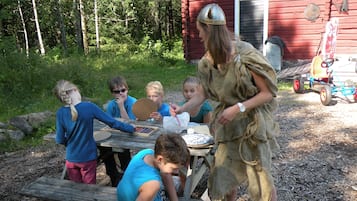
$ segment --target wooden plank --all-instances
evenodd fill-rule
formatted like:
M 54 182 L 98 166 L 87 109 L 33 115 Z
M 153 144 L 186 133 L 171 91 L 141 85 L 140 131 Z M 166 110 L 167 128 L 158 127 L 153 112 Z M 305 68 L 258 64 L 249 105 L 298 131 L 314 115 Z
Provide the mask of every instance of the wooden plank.
M 41 177 L 36 180 L 28 185 L 25 186 L 20 190 L 20 194 L 44 199 L 46 200 L 63 201 L 73 201 L 77 200 L 86 201 L 117 201 L 116 188 L 107 186 L 92 185 L 80 183 L 76 183 L 72 181 L 45 177 Z
M 45 200 L 62 201 L 117 201 L 116 187 L 84 184 L 82 183 L 77 183 L 67 180 L 62 180 L 54 178 L 45 177 L 41 177 L 33 182 L 25 186 L 20 190 L 20 194 L 27 196 L 35 197 L 40 198 Z M 181 201 L 188 201 L 181 196 L 179 199 Z M 202 201 L 197 199 L 189 199 L 189 201 Z

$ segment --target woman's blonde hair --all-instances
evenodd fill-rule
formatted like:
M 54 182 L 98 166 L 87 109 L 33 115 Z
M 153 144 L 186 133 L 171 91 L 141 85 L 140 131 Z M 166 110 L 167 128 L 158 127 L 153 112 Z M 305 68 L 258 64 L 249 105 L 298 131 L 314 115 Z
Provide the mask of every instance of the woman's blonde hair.
M 197 18 L 197 26 L 201 27 L 207 36 L 204 42 L 205 47 L 212 57 L 215 65 L 220 64 L 226 63 L 230 58 L 232 52 L 233 46 L 232 42 L 235 38 L 233 33 L 227 29 L 225 18 L 225 15 L 222 9 L 216 4 L 209 4 L 202 8 Z
M 74 121 L 76 121 L 78 117 L 78 113 L 74 106 L 72 102 L 72 100 L 69 94 L 72 90 L 78 90 L 77 86 L 70 82 L 66 80 L 59 80 L 56 85 L 54 89 L 54 93 L 57 98 L 63 103 L 70 106 L 72 119 Z
M 164 91 L 163 86 L 160 81 L 153 81 L 149 82 L 146 86 L 146 91 L 151 90 L 153 90 L 158 94 L 163 97 L 164 95 Z

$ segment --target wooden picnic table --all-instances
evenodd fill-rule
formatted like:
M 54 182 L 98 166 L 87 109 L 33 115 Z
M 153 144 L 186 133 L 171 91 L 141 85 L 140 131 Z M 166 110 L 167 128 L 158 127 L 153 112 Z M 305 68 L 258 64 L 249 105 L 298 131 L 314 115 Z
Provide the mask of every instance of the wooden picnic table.
M 94 131 L 103 131 L 110 132 L 111 136 L 108 138 L 97 142 L 97 146 L 107 147 L 111 147 L 114 152 L 119 152 L 123 149 L 128 149 L 132 150 L 137 151 L 148 148 L 154 149 L 155 142 L 157 137 L 161 134 L 165 132 L 161 124 L 155 124 L 144 121 L 124 121 L 139 126 L 144 125 L 157 127 L 158 129 L 150 135 L 146 136 L 138 135 L 111 129 L 105 129 L 108 128 L 104 123 L 95 120 L 94 125 Z M 212 150 L 212 146 L 208 146 L 204 147 L 196 148 L 189 147 L 190 154 L 193 158 L 192 164 L 187 170 L 186 176 L 187 176 L 184 192 L 184 199 L 189 200 L 194 190 L 206 171 L 208 169 L 213 158 Z M 54 141 L 55 137 L 55 134 L 49 134 L 43 137 L 46 140 Z M 203 163 L 198 160 L 199 158 L 203 158 L 204 162 Z

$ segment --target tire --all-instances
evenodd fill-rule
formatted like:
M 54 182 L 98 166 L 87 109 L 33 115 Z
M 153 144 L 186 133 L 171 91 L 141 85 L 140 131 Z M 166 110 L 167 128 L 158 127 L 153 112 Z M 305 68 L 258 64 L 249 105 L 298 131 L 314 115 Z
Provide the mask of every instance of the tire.
M 330 105 L 330 104 L 332 100 L 332 91 L 330 86 L 328 85 L 326 85 L 322 87 L 320 91 L 320 100 L 322 104 L 326 106 Z
M 293 89 L 295 93 L 300 93 L 298 94 L 304 93 L 304 81 L 303 77 L 299 76 L 295 76 L 297 77 L 294 77 L 293 82 Z

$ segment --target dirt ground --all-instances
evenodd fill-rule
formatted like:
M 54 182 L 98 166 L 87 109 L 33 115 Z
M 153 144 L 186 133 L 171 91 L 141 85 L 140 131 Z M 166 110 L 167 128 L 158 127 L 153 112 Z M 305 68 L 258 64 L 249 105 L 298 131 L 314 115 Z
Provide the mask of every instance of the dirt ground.
M 284 91 L 279 93 L 280 106 L 276 113 L 276 118 L 280 124 L 281 132 L 278 141 L 281 147 L 279 155 L 273 159 L 272 171 L 276 182 L 278 197 L 278 201 L 357 201 L 357 103 L 348 103 L 340 99 L 335 99 L 337 104 L 330 106 L 323 106 L 320 102 L 319 95 L 313 92 L 302 94 L 296 94 L 291 91 Z M 47 141 L 43 146 L 17 152 L 0 154 L 0 200 L 12 201 L 27 200 L 39 200 L 22 196 L 17 193 L 23 186 L 43 175 L 55 177 L 60 177 L 64 161 L 64 147 Z M 103 166 L 98 168 L 98 182 L 104 184 L 108 182 Z M 244 187 L 240 187 L 240 196 L 237 200 L 242 201 L 249 200 Z M 196 196 L 206 186 L 203 180 L 197 190 Z

